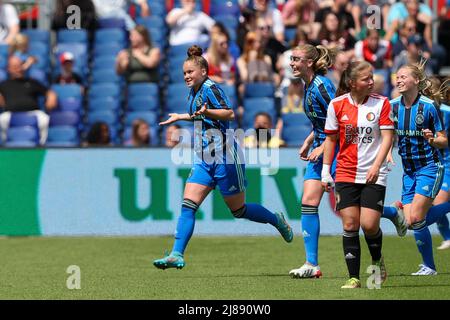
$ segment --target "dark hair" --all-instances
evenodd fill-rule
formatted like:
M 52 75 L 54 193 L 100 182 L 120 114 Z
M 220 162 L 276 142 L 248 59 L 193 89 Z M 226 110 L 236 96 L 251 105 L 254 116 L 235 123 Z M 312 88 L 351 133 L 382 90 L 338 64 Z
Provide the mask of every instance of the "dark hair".
M 187 56 L 189 57 L 185 60 L 187 61 L 191 61 L 198 65 L 200 68 L 204 68 L 208 74 L 209 70 L 208 63 L 206 60 L 202 55 L 203 53 L 203 49 L 196 45 L 192 45 L 194 46 L 189 47 L 187 51 Z
M 221 31 L 219 32 L 226 36 L 228 42 L 229 40 L 230 42 L 230 35 L 227 29 L 223 23 L 221 22 L 217 22 L 212 26 L 215 27 L 216 27 Z
M 136 142 L 138 135 L 139 128 L 143 125 L 146 125 L 150 128 L 149 124 L 144 120 L 140 118 L 136 119 L 135 119 L 132 124 L 132 138 L 134 141 L 132 142 Z M 150 145 L 151 141 L 151 134 L 149 129 L 149 134 L 145 139 L 144 141 L 137 141 L 142 145 Z
M 138 25 L 133 29 L 137 32 L 142 36 L 146 45 L 151 48 L 152 47 L 152 43 L 150 34 L 147 28 L 143 25 Z
M 110 135 L 108 136 L 107 141 L 102 141 L 102 136 L 101 131 L 102 133 L 102 127 L 107 127 L 109 132 L 109 127 L 107 123 L 99 121 L 100 122 L 95 122 L 91 127 L 87 135 L 87 136 L 86 140 L 88 144 L 99 145 L 106 145 L 110 143 Z

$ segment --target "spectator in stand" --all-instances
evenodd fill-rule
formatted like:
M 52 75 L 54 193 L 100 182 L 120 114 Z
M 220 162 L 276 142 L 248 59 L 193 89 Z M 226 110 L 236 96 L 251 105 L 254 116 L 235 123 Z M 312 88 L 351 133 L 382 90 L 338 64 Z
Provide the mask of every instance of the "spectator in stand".
M 181 133 L 180 134 L 181 127 L 177 124 L 172 124 L 166 128 L 165 137 L 165 141 L 164 146 L 170 148 L 172 148 L 176 146 L 180 143 Z
M 170 11 L 166 17 L 166 21 L 171 29 L 170 31 L 169 44 L 173 46 L 192 43 L 202 44 L 208 42 L 208 36 L 207 32 L 212 28 L 215 23 L 213 19 L 203 12 L 196 11 L 196 0 L 181 0 L 182 8 L 175 8 Z
M 28 52 L 29 48 L 29 43 L 28 38 L 29 37 L 24 34 L 20 33 L 15 36 L 12 44 L 10 47 L 10 52 L 11 54 L 20 58 L 22 62 L 22 67 L 24 71 L 28 71 L 31 66 L 37 62 L 37 58 L 35 56 L 31 56 Z
M 250 148 L 278 148 L 281 146 L 285 145 L 284 141 L 280 137 L 280 130 L 273 130 L 273 124 L 271 116 L 265 112 L 260 112 L 255 115 L 253 129 L 249 135 L 244 138 L 244 143 L 245 147 Z
M 230 35 L 230 34 L 225 26 L 222 22 L 216 22 L 210 30 L 210 40 L 215 34 L 224 35 L 228 40 L 228 51 L 235 61 L 239 58 L 241 51 L 239 47 L 236 42 L 231 40 Z
M 284 43 L 284 29 L 285 29 L 281 12 L 276 8 L 275 8 L 270 4 L 270 0 L 253 0 L 253 8 L 256 12 L 256 16 L 264 18 L 266 24 L 270 26 L 274 36 L 279 42 Z M 248 6 L 249 1 L 244 0 L 242 5 Z
M 93 39 L 97 25 L 96 11 L 94 4 L 91 0 L 56 0 L 56 7 L 52 19 L 52 29 L 56 31 L 63 29 L 63 30 L 68 28 L 67 24 L 70 18 L 73 14 L 73 12 L 69 10 L 69 13 L 67 12 L 69 7 L 74 5 L 78 7 L 82 13 L 80 17 L 81 21 L 80 26 L 83 29 L 87 30 L 89 33 L 89 39 Z
M 4 140 L 6 137 L 6 133 L 10 123 L 11 113 L 16 112 L 27 112 L 36 116 L 40 133 L 40 144 L 44 145 L 48 135 L 49 115 L 40 109 L 38 100 L 39 96 L 46 96 L 45 108 L 50 111 L 57 107 L 57 96 L 55 92 L 47 88 L 39 82 L 33 79 L 25 77 L 25 72 L 22 66 L 22 62 L 18 56 L 10 56 L 8 64 L 9 79 L 0 83 L 0 107 L 4 109 L 4 112 L 0 114 L 0 126 Z
M 136 27 L 136 24 L 132 17 L 128 14 L 127 9 L 129 1 L 140 6 L 141 12 L 141 17 L 146 17 L 150 15 L 150 10 L 148 5 L 147 0 L 93 0 L 95 7 L 96 12 L 99 19 L 114 18 L 122 18 L 125 22 L 126 28 L 129 32 Z
M 338 86 L 342 75 L 349 65 L 350 59 L 349 55 L 345 52 L 339 51 L 336 55 L 334 63 L 331 69 L 326 75 L 326 77 L 330 79 L 337 88 Z
M 73 70 L 74 66 L 74 55 L 70 52 L 65 52 L 60 55 L 59 60 L 61 64 L 61 73 L 57 75 L 54 82 L 57 84 L 78 84 L 82 85 L 82 78 Z
M 104 122 L 101 121 L 93 123 L 87 134 L 86 141 L 82 145 L 85 147 L 99 147 L 110 146 L 112 145 L 111 141 L 110 130 L 108 124 Z
M 145 120 L 141 119 L 137 119 L 133 121 L 132 126 L 132 132 L 130 140 L 126 141 L 125 144 L 126 146 L 137 147 L 149 147 L 151 142 L 151 138 L 149 125 Z
M 351 11 L 355 24 L 355 32 L 357 40 L 365 38 L 365 34 L 367 30 L 367 23 L 377 23 L 378 21 L 372 21 L 367 19 L 375 14 L 374 10 L 370 6 L 376 6 L 376 10 L 381 7 L 381 21 L 379 21 L 379 26 L 382 30 L 388 30 L 387 17 L 390 7 L 389 0 L 354 0 L 354 2 Z
M 148 30 L 142 25 L 137 25 L 130 33 L 130 48 L 120 51 L 116 60 L 116 70 L 119 75 L 124 75 L 127 83 L 146 82 L 150 82 L 157 83 L 159 80 L 159 65 L 161 57 L 160 50 L 158 47 L 153 47 Z
M 18 17 L 17 12 L 14 6 L 10 4 L 4 4 L 2 0 L 0 0 L 0 44 L 12 45 L 14 37 L 20 32 L 20 22 Z
M 314 33 L 311 37 L 316 38 L 320 29 L 321 24 L 325 19 L 326 14 L 330 12 L 334 12 L 338 18 L 341 26 L 342 30 L 346 30 L 353 36 L 355 36 L 355 22 L 351 13 L 351 5 L 348 0 L 337 0 L 332 2 L 331 6 L 325 7 L 321 9 L 316 13 L 314 27 Z
M 398 30 L 400 23 L 404 21 L 407 17 L 411 15 L 406 5 L 410 5 L 410 10 L 418 9 L 417 15 L 417 19 L 421 21 L 425 25 L 432 22 L 433 15 L 430 7 L 423 3 L 418 4 L 417 0 L 402 0 L 393 4 L 390 8 L 388 14 L 387 20 L 387 24 L 389 28 L 387 33 L 385 39 L 391 40 L 395 43 L 397 39 L 396 31 Z M 418 27 L 418 31 L 423 34 L 425 28 L 422 29 Z
M 208 75 L 210 79 L 217 83 L 230 85 L 234 85 L 236 82 L 236 67 L 234 59 L 231 55 L 229 51 L 229 39 L 226 34 L 220 33 L 216 33 L 212 35 L 210 45 L 204 56 L 208 63 L 209 67 L 208 71 Z
M 366 39 L 358 41 L 355 46 L 355 57 L 366 61 L 370 63 L 376 69 L 383 69 L 388 68 L 392 66 L 392 47 L 389 41 L 381 39 L 376 29 L 370 29 L 367 31 L 367 35 Z
M 304 90 L 304 84 L 300 78 L 292 78 L 289 85 L 286 89 L 287 92 L 283 94 L 282 100 L 282 104 L 281 113 L 303 113 L 305 112 L 303 104 Z M 280 127 L 283 127 L 283 122 L 281 116 L 279 119 L 280 123 Z
M 285 27 L 293 27 L 295 28 L 300 27 L 307 35 L 312 35 L 312 24 L 315 19 L 315 13 L 318 9 L 317 1 L 311 0 L 288 0 L 284 5 L 282 9 L 282 16 Z
M 399 24 L 398 33 L 398 39 L 393 45 L 393 55 L 394 57 L 400 54 L 402 51 L 407 49 L 408 43 L 408 38 L 417 34 L 418 36 L 417 29 L 416 20 L 412 17 L 408 17 L 403 21 Z
M 237 31 L 237 39 L 236 41 L 242 53 L 243 50 L 246 36 L 248 32 L 253 31 L 253 32 L 257 29 L 256 24 L 257 17 L 256 16 L 256 11 L 252 9 L 243 7 L 241 10 L 242 20 L 240 20 Z
M 237 59 L 237 64 L 241 82 L 239 89 L 239 93 L 242 99 L 244 97 L 245 89 L 245 83 L 256 82 L 273 82 L 277 87 L 279 83 L 279 78 L 278 74 L 274 73 L 272 69 L 272 61 L 270 57 L 264 53 L 264 49 L 261 44 L 261 37 L 258 33 L 252 32 L 248 32 L 246 38 L 243 54 Z
M 281 42 L 276 39 L 271 31 L 271 28 L 264 18 L 259 17 L 257 20 L 257 32 L 261 41 L 261 45 L 264 49 L 264 53 L 270 57 L 272 62 L 272 68 L 273 72 L 277 72 L 276 64 L 279 58 L 288 48 Z
M 317 40 L 317 46 L 319 44 L 331 49 L 336 49 L 342 51 L 346 51 L 351 57 L 355 43 L 355 40 L 351 34 L 345 29 L 343 27 L 337 15 L 332 11 L 328 11 L 324 16 L 324 20 L 323 20 Z

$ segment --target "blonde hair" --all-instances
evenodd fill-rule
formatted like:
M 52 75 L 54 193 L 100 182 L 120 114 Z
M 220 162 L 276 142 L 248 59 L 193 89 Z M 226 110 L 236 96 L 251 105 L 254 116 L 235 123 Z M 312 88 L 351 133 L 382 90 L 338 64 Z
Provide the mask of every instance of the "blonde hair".
M 314 62 L 312 67 L 315 74 L 325 75 L 330 67 L 332 66 L 335 57 L 337 53 L 337 49 L 329 49 L 321 45 L 315 46 L 308 44 L 304 44 L 296 47 L 292 50 L 304 51 L 306 59 L 310 59 Z
M 425 69 L 426 59 L 421 59 L 420 63 L 414 63 L 406 64 L 398 69 L 408 69 L 413 77 L 419 81 L 417 86 L 420 94 L 428 97 L 438 103 L 443 100 L 449 88 L 448 84 L 449 78 L 440 85 L 434 85 L 431 79 L 426 76 Z
M 10 52 L 11 54 L 19 50 L 23 51 L 27 50 L 28 44 L 29 44 L 29 40 L 28 36 L 22 33 L 18 33 L 14 38 L 12 44 L 10 48 Z
M 336 97 L 347 93 L 351 91 L 350 85 L 350 81 L 356 81 L 356 80 L 358 76 L 362 71 L 367 69 L 372 68 L 372 66 L 369 62 L 365 61 L 354 61 L 350 63 L 349 64 L 347 68 L 343 73 L 341 77 L 338 89 L 336 93 Z

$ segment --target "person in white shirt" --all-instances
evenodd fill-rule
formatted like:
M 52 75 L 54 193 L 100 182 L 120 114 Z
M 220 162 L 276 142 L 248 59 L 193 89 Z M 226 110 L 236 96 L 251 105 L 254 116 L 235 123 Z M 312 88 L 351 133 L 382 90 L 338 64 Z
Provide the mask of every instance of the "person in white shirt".
M 0 0 L 0 45 L 4 44 L 8 45 L 12 44 L 15 37 L 20 31 L 20 27 L 18 15 L 16 10 L 14 6 L 10 4 L 3 4 L 3 0 Z
M 127 3 L 132 2 L 140 6 L 141 10 L 141 16 L 145 17 L 150 15 L 150 12 L 148 4 L 146 0 L 93 0 L 97 14 L 100 19 L 107 18 L 121 18 L 125 20 L 126 29 L 130 31 L 136 27 L 136 23 L 130 16 L 127 12 Z
M 172 9 L 168 14 L 166 18 L 167 23 L 171 29 L 169 43 L 172 46 L 193 43 L 199 44 L 206 43 L 209 39 L 208 35 L 209 31 L 215 23 L 213 19 L 203 12 L 195 11 L 196 1 L 194 0 L 181 0 L 182 7 Z

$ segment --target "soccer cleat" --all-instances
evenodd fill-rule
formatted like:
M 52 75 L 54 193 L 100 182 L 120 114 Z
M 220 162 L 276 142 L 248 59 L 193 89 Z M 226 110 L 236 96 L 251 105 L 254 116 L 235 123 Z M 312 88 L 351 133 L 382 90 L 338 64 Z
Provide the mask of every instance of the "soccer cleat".
M 420 264 L 419 267 L 420 269 L 416 272 L 411 274 L 411 275 L 418 276 L 437 275 L 437 272 L 434 270 L 422 264 Z
M 283 213 L 279 212 L 275 213 L 275 214 L 277 217 L 278 222 L 276 227 L 286 242 L 290 243 L 293 239 L 293 233 L 291 228 L 285 219 Z
M 323 275 L 322 274 L 318 265 L 316 266 L 310 265 L 312 264 L 305 263 L 305 264 L 300 267 L 301 268 L 290 270 L 289 275 L 293 278 L 319 278 Z
M 384 283 L 386 281 L 387 277 L 387 271 L 385 265 L 383 255 L 379 261 L 372 261 L 372 265 L 379 267 L 380 271 L 381 284 L 382 283 Z
M 361 281 L 359 279 L 355 278 L 351 278 L 346 281 L 346 283 L 340 288 L 343 289 L 350 289 L 361 288 Z
M 185 265 L 184 258 L 183 260 L 183 255 L 177 252 L 173 252 L 169 255 L 166 253 L 165 257 L 160 259 L 154 260 L 153 265 L 157 268 L 162 269 L 173 268 L 182 269 Z
M 437 246 L 437 249 L 442 250 L 449 249 L 450 247 L 450 240 L 444 240 L 438 248 Z
M 393 222 L 396 228 L 397 232 L 397 234 L 401 237 L 405 236 L 407 232 L 408 227 L 405 216 L 404 215 L 403 208 L 403 204 L 399 201 L 395 201 L 391 206 L 397 209 L 397 215 Z

